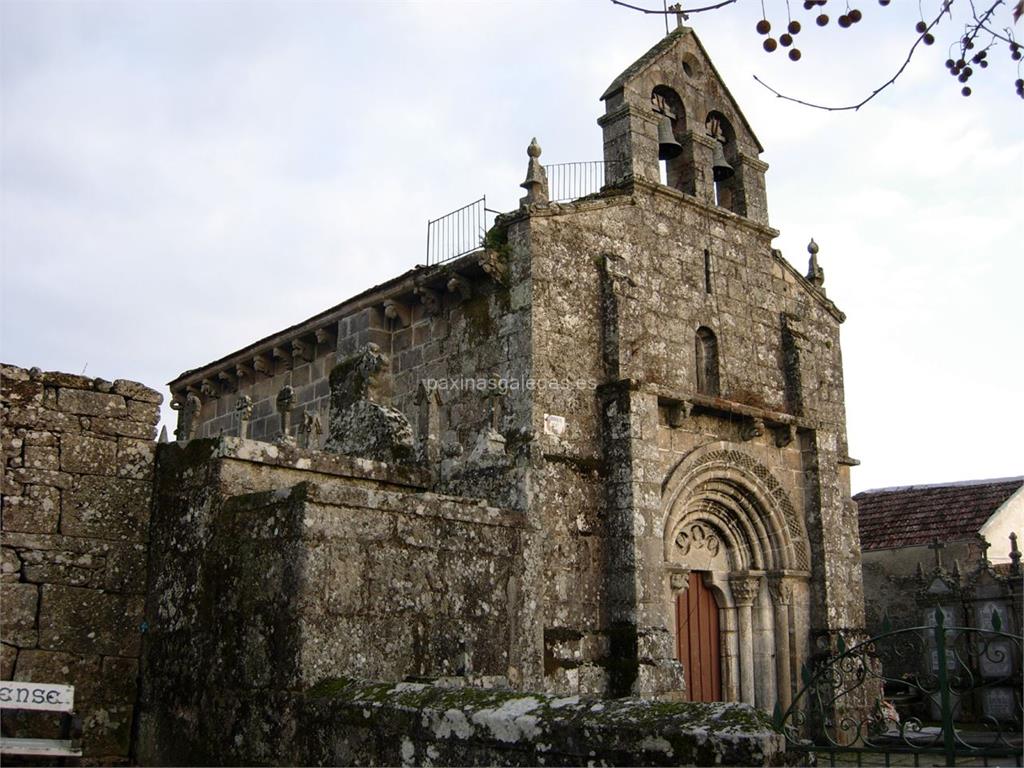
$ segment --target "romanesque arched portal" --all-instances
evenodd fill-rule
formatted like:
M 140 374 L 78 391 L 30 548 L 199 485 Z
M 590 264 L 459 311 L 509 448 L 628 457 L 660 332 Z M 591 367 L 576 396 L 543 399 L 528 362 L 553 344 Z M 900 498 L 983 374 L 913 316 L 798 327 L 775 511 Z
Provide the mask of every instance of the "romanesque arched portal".
M 677 648 L 684 646 L 678 632 L 691 625 L 689 616 L 680 616 L 681 607 L 695 602 L 680 598 L 697 578 L 714 596 L 718 614 L 718 659 L 707 654 L 682 660 L 689 680 L 708 673 L 701 665 L 720 664 L 721 695 L 724 700 L 740 700 L 771 710 L 777 700 L 788 706 L 793 690 L 793 671 L 799 668 L 801 643 L 791 638 L 798 623 L 794 610 L 794 593 L 805 596 L 809 569 L 809 547 L 803 523 L 780 482 L 764 465 L 736 444 L 718 442 L 693 450 L 668 473 L 662 488 L 666 614 L 676 636 Z

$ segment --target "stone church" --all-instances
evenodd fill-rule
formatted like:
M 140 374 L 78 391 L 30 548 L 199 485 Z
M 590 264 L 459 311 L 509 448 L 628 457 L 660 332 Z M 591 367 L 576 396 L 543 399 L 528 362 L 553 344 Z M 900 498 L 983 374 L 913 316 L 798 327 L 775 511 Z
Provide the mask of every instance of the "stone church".
M 839 328 L 845 316 L 827 297 L 814 243 L 806 276 L 772 248 L 761 145 L 693 31 L 680 26 L 611 82 L 602 96 L 604 153 L 598 187 L 565 194 L 532 142 L 521 205 L 475 236 L 473 247 L 450 252 L 171 382 L 172 405 L 180 412 L 175 442 L 154 446 L 151 433 L 160 395 L 140 385 L 5 367 L 2 406 L 4 463 L 4 679 L 77 685 L 86 715 L 87 756 L 145 763 L 420 762 L 479 731 L 502 750 L 509 728 L 535 745 L 519 758 L 534 764 L 543 753 L 534 697 L 485 706 L 468 720 L 440 688 L 436 721 L 422 715 L 423 743 L 379 737 L 360 725 L 384 693 L 352 693 L 352 679 L 403 682 L 388 694 L 413 697 L 398 712 L 425 706 L 426 682 L 554 696 L 544 718 L 567 706 L 598 720 L 605 706 L 582 703 L 575 694 L 751 704 L 765 711 L 792 701 L 803 664 L 865 624 L 857 516 L 850 494 Z M 732 737 L 738 720 L 689 722 L 690 740 L 655 745 L 675 761 L 766 763 L 782 739 L 738 705 L 746 741 Z M 664 761 L 646 741 L 611 762 Z M 497 760 L 486 751 L 446 753 L 454 763 Z M 357 752 L 358 736 L 402 752 Z M 350 697 L 343 718 L 325 700 L 332 691 Z M 590 741 L 553 735 L 563 751 Z M 589 758 L 565 752 L 569 765 Z
M 3 453 L 3 679 L 76 685 L 89 759 L 149 764 L 382 763 L 559 761 L 578 765 L 596 755 L 610 763 L 774 764 L 783 741 L 759 714 L 792 701 L 803 664 L 864 627 L 857 515 L 850 494 L 839 328 L 845 316 L 827 297 L 814 241 L 807 275 L 772 248 L 761 145 L 693 31 L 680 26 L 611 82 L 601 97 L 604 156 L 595 188 L 566 190 L 531 142 L 521 205 L 460 247 L 245 348 L 182 374 L 169 385 L 179 417 L 175 442 L 153 444 L 160 394 L 139 384 L 4 367 L 0 413 Z M 631 725 L 653 699 L 737 703 L 698 708 L 660 701 L 640 730 Z M 576 694 L 640 699 L 592 704 Z M 479 697 L 453 700 L 452 685 Z
M 221 489 L 225 508 L 242 493 L 282 490 L 317 470 L 320 500 L 372 486 L 389 491 L 393 511 L 448 505 L 419 520 L 415 567 L 432 569 L 462 594 L 453 602 L 368 544 L 346 553 L 344 563 L 323 561 L 291 586 L 298 594 L 327 592 L 302 580 L 364 585 L 316 604 L 361 642 L 381 636 L 379 649 L 326 641 L 309 657 L 312 667 L 395 679 L 470 671 L 532 690 L 675 696 L 704 701 L 745 701 L 767 709 L 791 701 L 803 661 L 864 621 L 856 510 L 850 498 L 840 331 L 845 316 L 827 297 L 814 243 L 806 276 L 772 248 L 761 145 L 692 29 L 680 26 L 616 78 L 603 93 L 604 183 L 596 194 L 554 203 L 537 143 L 531 145 L 521 208 L 499 216 L 479 249 L 431 266 L 417 267 L 290 328 L 178 377 L 170 384 L 179 419 L 178 441 L 218 437 L 220 448 L 204 460 L 253 463 Z M 344 471 L 317 469 L 336 454 L 351 459 Z M 375 614 L 362 602 L 373 597 L 389 605 L 390 618 Z M 439 518 L 461 520 L 465 531 L 454 533 Z M 446 535 L 473 542 L 451 548 Z M 276 464 L 274 480 L 258 463 Z

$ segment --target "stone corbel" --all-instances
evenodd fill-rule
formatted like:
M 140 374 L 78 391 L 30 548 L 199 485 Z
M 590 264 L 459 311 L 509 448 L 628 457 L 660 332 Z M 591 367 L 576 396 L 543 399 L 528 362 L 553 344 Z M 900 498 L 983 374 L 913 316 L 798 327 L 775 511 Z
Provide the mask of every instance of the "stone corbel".
M 781 448 L 789 445 L 794 441 L 796 434 L 796 427 L 791 424 L 789 425 L 781 425 L 775 429 L 775 445 Z
M 325 327 L 316 329 L 315 334 L 316 343 L 333 347 L 336 339 L 336 331 L 329 327 Z
M 741 434 L 743 440 L 747 442 L 763 435 L 765 430 L 765 425 L 762 418 L 752 417 L 744 422 Z
M 387 319 L 392 320 L 398 320 L 403 327 L 409 326 L 411 322 L 411 308 L 392 299 L 384 300 L 384 314 Z
M 293 361 L 296 359 L 307 362 L 312 362 L 315 356 L 315 346 L 301 339 L 296 339 L 291 342 L 291 352 Z
M 681 401 L 668 407 L 668 425 L 674 428 L 681 427 L 685 420 L 689 418 L 692 412 L 693 406 L 689 401 Z
M 271 353 L 274 359 L 281 360 L 287 366 L 291 367 L 292 363 L 293 363 L 292 352 L 290 348 L 283 346 L 274 346 Z
M 494 281 L 500 285 L 507 286 L 507 269 L 503 259 L 494 251 L 485 251 L 483 255 L 479 258 L 478 263 L 485 273 Z
M 254 373 L 253 368 L 250 366 L 243 363 L 237 363 L 235 366 L 235 373 L 236 379 L 240 381 L 244 378 L 252 378 Z
M 424 286 L 417 286 L 414 290 L 427 312 L 431 314 L 435 314 L 439 313 L 442 307 L 442 299 L 440 293 Z
M 217 373 L 217 379 L 219 382 L 223 382 L 224 386 L 230 388 L 235 384 L 236 376 L 229 370 L 223 370 Z
M 220 398 L 220 390 L 216 383 L 207 378 L 202 380 L 200 387 L 200 392 L 203 397 L 214 399 Z
M 273 366 L 266 354 L 259 354 L 254 356 L 252 362 L 254 371 L 268 377 L 273 376 Z
M 457 293 L 462 301 L 468 300 L 472 295 L 472 285 L 468 279 L 461 275 L 455 274 L 447 281 L 447 289 L 449 293 Z

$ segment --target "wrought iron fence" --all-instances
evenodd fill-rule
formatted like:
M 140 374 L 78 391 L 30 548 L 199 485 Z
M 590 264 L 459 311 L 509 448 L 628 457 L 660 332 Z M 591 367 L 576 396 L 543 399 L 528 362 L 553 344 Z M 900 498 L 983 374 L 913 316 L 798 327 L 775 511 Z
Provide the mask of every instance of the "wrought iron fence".
M 549 198 L 551 202 L 567 202 L 600 192 L 603 187 L 616 178 L 624 164 L 620 161 L 586 161 L 580 162 L 554 164 L 544 166 L 548 178 Z
M 998 611 L 992 613 L 992 629 L 946 626 L 943 611 L 936 609 L 933 625 L 892 631 L 886 620 L 882 634 L 847 649 L 840 637 L 836 653 L 811 670 L 806 664 L 802 672 L 803 687 L 785 713 L 777 706 L 774 717 L 776 730 L 784 734 L 789 751 L 827 757 L 830 765 L 849 764 L 920 765 L 922 757 L 952 765 L 1023 764 L 1022 744 L 1021 637 L 1003 632 Z M 917 672 L 900 674 L 887 671 L 910 668 Z
M 485 235 L 497 212 L 487 208 L 485 196 L 436 219 L 428 221 L 427 242 L 427 257 L 426 264 L 430 266 L 454 259 L 482 248 Z

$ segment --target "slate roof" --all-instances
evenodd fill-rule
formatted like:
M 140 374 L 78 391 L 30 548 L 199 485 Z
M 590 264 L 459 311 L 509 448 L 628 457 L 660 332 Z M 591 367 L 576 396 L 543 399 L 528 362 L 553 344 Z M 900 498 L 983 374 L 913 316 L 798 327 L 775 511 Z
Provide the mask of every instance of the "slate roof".
M 921 485 L 864 491 L 853 496 L 858 505 L 861 546 L 864 551 L 928 544 L 935 538 L 947 542 L 971 538 L 1001 505 L 1024 485 L 1024 477 L 1017 477 L 933 485 Z

